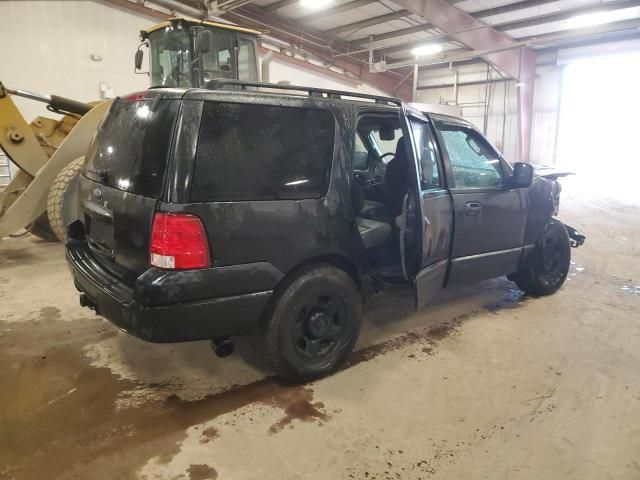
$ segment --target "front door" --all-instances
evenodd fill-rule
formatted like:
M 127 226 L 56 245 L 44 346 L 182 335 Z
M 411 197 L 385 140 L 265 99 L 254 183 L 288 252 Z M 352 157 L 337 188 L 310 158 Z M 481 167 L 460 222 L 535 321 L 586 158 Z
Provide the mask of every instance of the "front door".
M 435 126 L 447 160 L 449 185 L 453 201 L 455 237 L 453 241 L 451 270 L 448 283 L 457 284 L 474 283 L 478 281 L 511 273 L 517 270 L 521 258 L 526 220 L 526 195 L 524 189 L 508 189 L 506 180 L 509 170 L 503 159 L 482 135 L 465 122 L 437 120 Z
M 409 214 L 407 220 L 408 224 L 419 225 L 415 239 L 416 247 L 403 255 L 406 265 L 405 270 L 409 280 L 413 281 L 415 286 L 417 308 L 423 307 L 443 288 L 447 270 L 452 237 L 453 217 L 453 209 L 451 197 L 446 187 L 441 158 L 434 136 L 434 131 L 430 121 L 420 113 L 407 109 L 403 128 L 406 128 L 405 138 L 410 138 L 412 143 L 411 153 L 414 161 L 410 162 L 417 189 L 411 190 L 407 201 Z M 413 193 L 414 213 L 411 214 L 412 195 Z M 421 217 L 412 220 L 413 215 Z

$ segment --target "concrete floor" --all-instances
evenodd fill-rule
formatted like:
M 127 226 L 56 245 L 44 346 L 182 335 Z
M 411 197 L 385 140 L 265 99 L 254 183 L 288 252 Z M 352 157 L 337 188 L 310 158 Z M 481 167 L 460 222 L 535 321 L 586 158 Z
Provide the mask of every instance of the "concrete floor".
M 64 263 L 62 246 L 42 243 L 32 237 L 4 240 L 0 248 L 0 477 L 10 479 L 72 478 L 103 479 L 425 479 L 482 478 L 499 479 L 640 479 L 640 211 L 637 206 L 565 194 L 561 217 L 587 234 L 589 243 L 575 252 L 569 281 L 557 295 L 540 299 L 527 299 L 504 278 L 449 292 L 439 303 L 418 313 L 411 312 L 411 297 L 378 296 L 368 307 L 361 340 L 348 368 L 330 378 L 302 387 L 284 387 L 271 380 L 247 345 L 241 344 L 232 359 L 215 359 L 206 342 L 178 345 L 151 345 L 129 337 L 77 305 L 77 298 Z

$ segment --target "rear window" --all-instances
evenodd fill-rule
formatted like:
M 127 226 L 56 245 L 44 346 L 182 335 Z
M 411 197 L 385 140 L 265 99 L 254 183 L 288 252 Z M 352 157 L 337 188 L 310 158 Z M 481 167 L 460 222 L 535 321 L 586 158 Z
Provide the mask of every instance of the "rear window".
M 318 198 L 326 194 L 333 156 L 335 128 L 335 120 L 330 112 L 316 109 L 209 102 L 205 102 L 202 118 L 195 164 L 191 197 L 193 201 L 226 201 Z
M 160 198 L 162 192 L 163 180 L 172 139 L 175 121 L 180 105 L 180 100 L 168 100 L 157 97 L 153 99 L 138 101 L 116 100 L 108 115 L 101 125 L 88 151 L 85 176 L 112 188 L 148 197 Z

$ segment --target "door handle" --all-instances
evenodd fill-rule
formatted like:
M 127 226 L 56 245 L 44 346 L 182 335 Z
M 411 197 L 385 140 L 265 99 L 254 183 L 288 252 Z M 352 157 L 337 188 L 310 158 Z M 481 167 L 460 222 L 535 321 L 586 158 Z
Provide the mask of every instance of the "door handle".
M 480 214 L 482 209 L 482 205 L 480 203 L 476 202 L 469 202 L 465 204 L 464 212 L 465 210 L 465 215 L 470 216 L 475 216 Z

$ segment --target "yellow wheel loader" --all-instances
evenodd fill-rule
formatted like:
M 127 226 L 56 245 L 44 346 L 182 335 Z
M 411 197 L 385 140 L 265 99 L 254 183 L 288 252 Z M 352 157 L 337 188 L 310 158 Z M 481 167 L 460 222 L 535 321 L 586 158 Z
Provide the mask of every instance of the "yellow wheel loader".
M 83 158 L 102 119 L 108 111 L 111 101 L 85 103 L 53 95 L 44 95 L 5 87 L 0 81 L 0 147 L 19 171 L 0 195 L 0 239 L 25 229 L 47 241 L 64 240 L 66 236 L 66 226 L 76 218 L 75 181 L 83 166 Z M 229 24 L 180 18 L 172 18 L 141 32 L 141 44 L 135 54 L 135 72 L 149 75 L 151 87 L 207 88 L 209 83 L 221 78 L 258 81 L 258 31 Z M 59 121 L 39 116 L 29 124 L 21 115 L 13 100 L 14 95 L 46 103 L 48 111 L 64 115 Z M 149 56 L 149 72 L 140 72 L 146 48 Z

